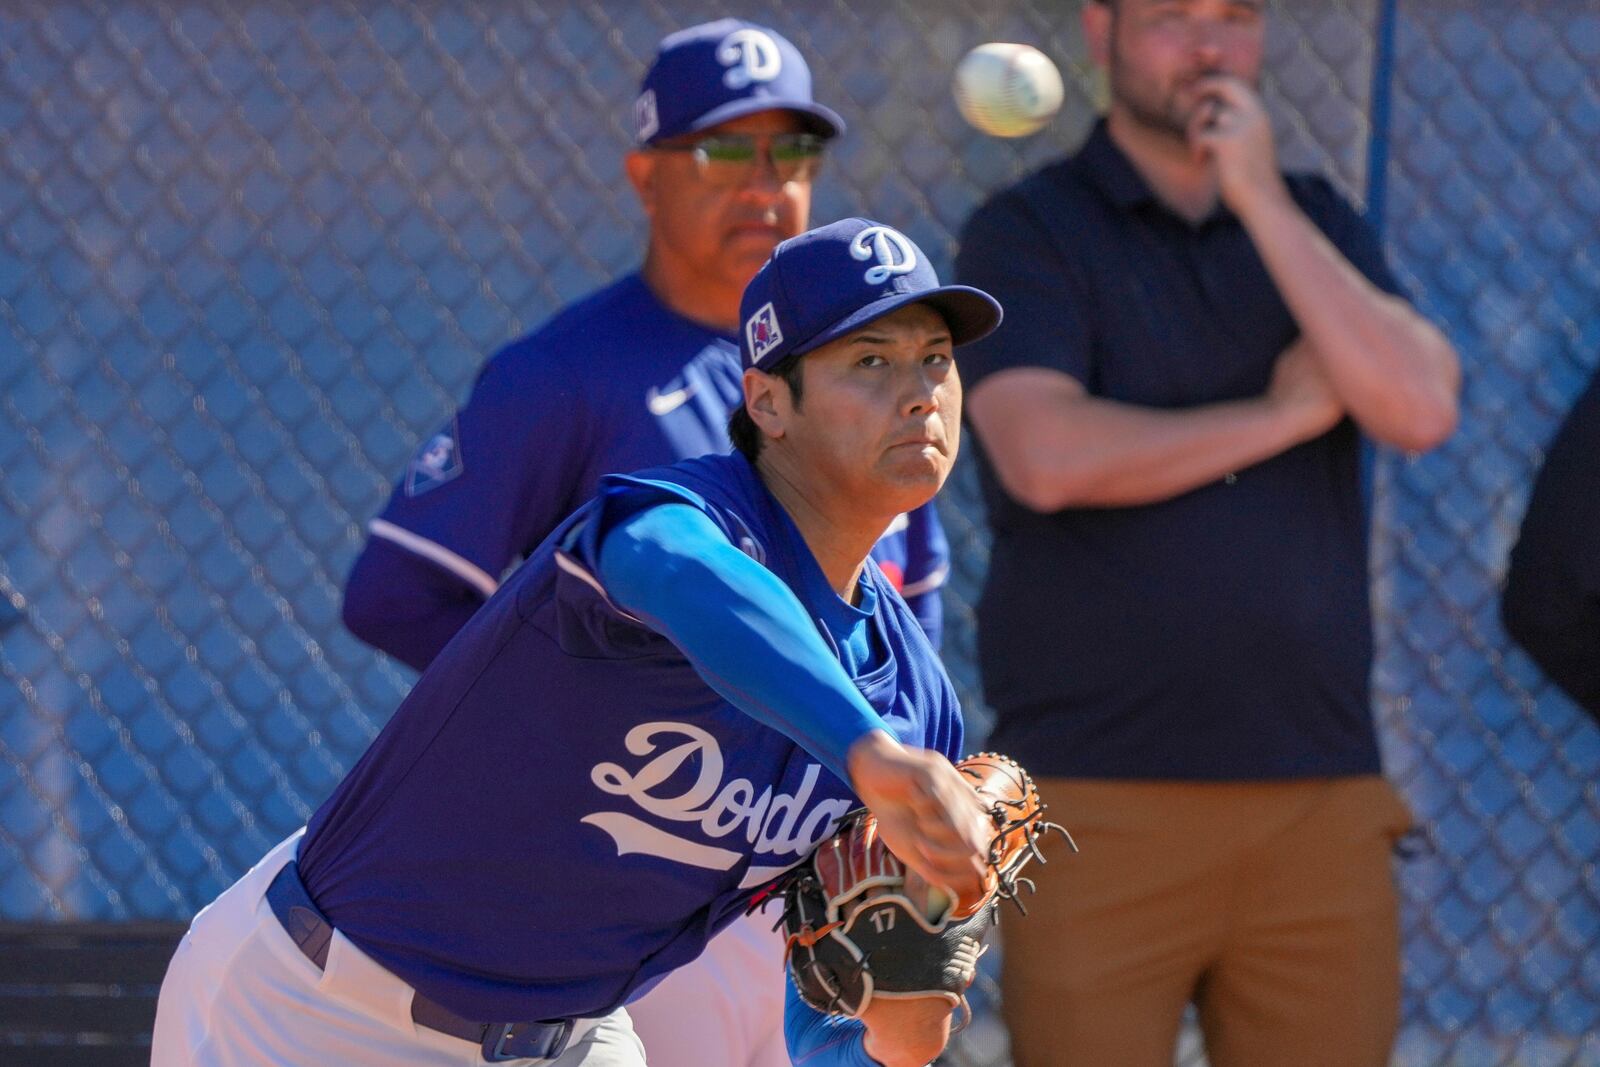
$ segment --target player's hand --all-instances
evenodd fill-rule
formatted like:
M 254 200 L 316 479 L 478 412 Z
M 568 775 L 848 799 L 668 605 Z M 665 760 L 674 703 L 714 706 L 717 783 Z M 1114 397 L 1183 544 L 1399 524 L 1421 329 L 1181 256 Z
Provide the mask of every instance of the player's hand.
M 1329 380 L 1312 343 L 1302 336 L 1286 348 L 1276 361 L 1265 399 L 1285 414 L 1300 430 L 1302 440 L 1308 440 L 1328 431 L 1344 417 L 1345 410 Z
M 1235 214 L 1243 217 L 1262 199 L 1288 195 L 1278 168 L 1273 129 L 1262 99 L 1248 83 L 1232 75 L 1212 74 L 1199 79 L 1195 86 L 1199 100 L 1189 120 L 1187 132 L 1190 147 L 1200 159 L 1210 161 L 1215 167 L 1221 199 Z
M 962 775 L 942 755 L 929 750 L 906 748 L 883 731 L 873 731 L 855 742 L 846 757 L 852 786 L 866 807 L 876 816 L 880 835 L 885 845 L 911 870 L 932 885 L 948 887 L 960 900 L 974 900 L 983 893 L 987 872 L 987 851 L 993 827 L 981 798 Z
M 874 998 L 860 1017 L 867 1031 L 864 1036 L 865 1052 L 885 1067 L 924 1067 L 941 1054 L 948 1042 L 952 1018 L 951 1004 L 943 998 L 917 997 L 908 999 Z

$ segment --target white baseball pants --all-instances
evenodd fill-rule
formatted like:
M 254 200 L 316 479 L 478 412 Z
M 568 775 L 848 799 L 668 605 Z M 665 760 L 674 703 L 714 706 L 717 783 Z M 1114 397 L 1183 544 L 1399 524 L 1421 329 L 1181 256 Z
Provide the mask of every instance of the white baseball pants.
M 417 1025 L 409 1014 L 413 990 L 336 931 L 324 970 L 319 970 L 293 942 L 264 898 L 269 883 L 295 855 L 302 830 L 273 849 L 261 862 L 196 916 L 169 966 L 160 992 L 152 1051 L 152 1067 L 325 1067 L 329 1064 L 379 1067 L 463 1067 L 485 1063 L 479 1045 Z M 554 1060 L 519 1059 L 509 1062 L 515 1067 L 645 1067 L 644 1051 L 624 1009 L 601 1018 L 578 1020 L 563 1055 Z
M 698 958 L 668 975 L 659 985 L 626 1009 L 648 1054 L 650 1067 L 790 1067 L 783 1028 L 785 995 L 784 936 L 772 929 L 782 902 L 775 902 L 765 911 L 740 919 L 716 935 Z

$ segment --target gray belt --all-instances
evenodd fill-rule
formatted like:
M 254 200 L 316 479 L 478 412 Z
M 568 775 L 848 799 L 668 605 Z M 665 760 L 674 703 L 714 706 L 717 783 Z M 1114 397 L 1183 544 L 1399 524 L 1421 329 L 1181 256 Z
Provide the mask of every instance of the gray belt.
M 504 1023 L 480 1023 L 462 1017 L 415 990 L 411 1004 L 411 1018 L 419 1025 L 480 1045 L 486 1062 L 503 1062 L 525 1058 L 553 1060 L 565 1051 L 574 1024 L 572 1019 L 548 1021 Z M 312 900 L 299 875 L 297 862 L 292 861 L 280 871 L 267 890 L 266 898 L 275 916 L 304 955 L 321 970 L 325 967 L 334 929 Z

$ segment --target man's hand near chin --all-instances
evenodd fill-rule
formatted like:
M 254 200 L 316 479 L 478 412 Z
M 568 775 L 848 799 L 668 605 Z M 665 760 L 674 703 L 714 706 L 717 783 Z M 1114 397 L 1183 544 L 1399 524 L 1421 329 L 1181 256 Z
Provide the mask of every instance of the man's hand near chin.
M 867 1053 L 885 1067 L 924 1067 L 943 1052 L 949 1039 L 953 1010 L 949 1000 L 942 997 L 920 997 L 905 999 L 874 997 L 860 1019 L 866 1028 L 864 1047 Z

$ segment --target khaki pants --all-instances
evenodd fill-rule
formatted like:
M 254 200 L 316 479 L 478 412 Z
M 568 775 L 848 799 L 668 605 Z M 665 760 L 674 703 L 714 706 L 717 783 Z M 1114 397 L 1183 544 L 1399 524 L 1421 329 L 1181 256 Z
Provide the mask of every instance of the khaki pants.
M 1398 904 L 1391 867 L 1392 844 L 1412 825 L 1409 810 L 1392 787 L 1379 776 L 1258 783 L 1044 780 L 1039 783 L 1051 817 L 1071 830 L 1083 852 L 1075 856 L 1056 849 L 1048 866 L 1030 865 L 1027 873 L 1039 886 L 1025 917 L 1010 913 L 1004 925 L 1003 1002 L 1017 1067 L 1171 1067 L 1183 1011 L 1191 1001 L 1197 1005 L 1211 1067 L 1377 1067 L 1388 1062 L 1399 1020 Z

